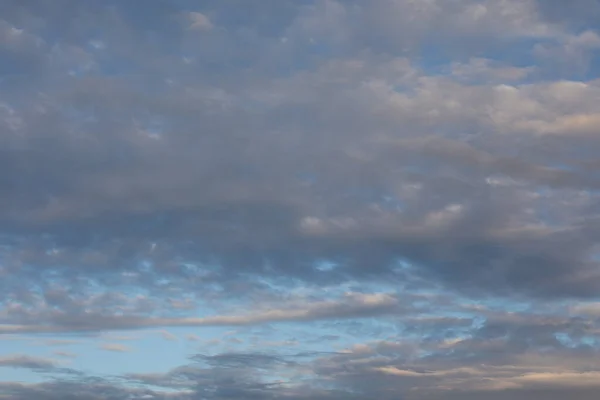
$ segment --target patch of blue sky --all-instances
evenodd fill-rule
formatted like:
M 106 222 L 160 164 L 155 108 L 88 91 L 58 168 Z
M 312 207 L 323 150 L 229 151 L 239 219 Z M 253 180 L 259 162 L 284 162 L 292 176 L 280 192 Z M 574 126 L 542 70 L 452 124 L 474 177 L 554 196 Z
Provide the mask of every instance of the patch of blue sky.
M 229 327 L 168 328 L 170 341 L 165 338 L 159 329 L 122 332 L 113 332 L 107 335 L 83 336 L 75 336 L 72 344 L 61 346 L 52 346 L 44 345 L 44 339 L 51 340 L 50 336 L 34 336 L 40 345 L 32 346 L 30 341 L 11 341 L 9 349 L 13 353 L 45 358 L 56 358 L 54 351 L 66 350 L 77 355 L 68 366 L 90 373 L 102 375 L 112 375 L 132 373 L 158 373 L 166 371 L 189 362 L 189 357 L 195 354 L 216 354 L 229 351 L 266 352 L 294 354 L 301 352 L 335 352 L 350 348 L 354 345 L 379 340 L 394 340 L 398 338 L 396 327 L 393 323 L 375 319 L 368 319 L 363 321 L 329 321 L 325 323 L 316 322 L 305 324 L 284 323 L 267 326 L 243 327 L 233 330 Z M 38 374 L 11 369 L 14 379 L 30 382 L 40 379 Z M 108 343 L 117 343 L 126 347 L 123 352 L 105 350 L 100 347 Z M 325 340 L 321 338 L 335 338 L 335 340 Z M 6 353 L 7 347 L 3 348 L 1 352 Z
M 39 343 L 37 338 L 34 336 L 16 336 L 10 340 L 0 339 L 0 353 L 3 356 L 14 354 L 26 355 L 34 357 L 47 357 L 51 354 L 47 348 L 40 347 L 35 343 Z
M 340 267 L 340 263 L 330 260 L 317 260 L 314 264 L 316 269 L 323 272 L 327 272 L 332 271 Z
M 580 339 L 580 343 L 584 345 L 594 347 L 598 347 L 600 346 L 600 342 L 597 337 L 593 336 L 585 336 Z
M 413 63 L 425 74 L 428 76 L 434 76 L 445 75 L 449 72 L 447 69 L 449 60 L 451 59 L 456 62 L 458 61 L 456 57 L 449 58 L 444 52 L 440 51 L 440 46 L 434 45 L 427 46 L 422 46 L 420 49 L 419 56 L 413 59 Z M 468 57 L 464 57 L 464 62 L 468 61 Z
M 487 322 L 487 318 L 483 316 L 479 315 L 477 315 L 473 317 L 473 321 L 472 328 L 477 329 L 483 328 L 486 322 Z
M 84 338 L 79 338 L 79 343 L 68 346 L 69 351 L 78 355 L 74 362 L 77 368 L 91 373 L 105 375 L 135 373 L 161 373 L 188 363 L 191 356 L 208 348 L 213 349 L 217 347 L 216 341 L 223 339 L 231 328 L 223 327 L 204 327 L 198 328 L 178 327 L 165 329 L 166 333 L 163 335 L 162 329 L 111 332 L 107 334 Z M 118 344 L 124 346 L 124 351 L 111 351 L 101 348 L 106 344 Z M 188 339 L 193 336 L 193 340 Z
M 577 347 L 578 344 L 577 341 L 573 340 L 568 334 L 564 333 L 558 333 L 554 334 L 555 338 L 564 346 L 566 347 L 573 348 Z
M 186 364 L 191 349 L 185 345 L 189 342 L 184 338 L 174 341 L 165 340 L 158 332 L 138 331 L 140 332 L 127 332 L 138 339 L 117 342 L 128 349 L 124 352 L 107 351 L 101 348 L 102 344 L 113 343 L 110 339 L 95 338 L 95 346 L 89 346 L 84 350 L 78 351 L 78 360 L 81 368 L 85 370 L 90 369 L 99 374 L 124 374 L 138 372 L 145 373 L 154 373 L 165 372 L 180 365 Z

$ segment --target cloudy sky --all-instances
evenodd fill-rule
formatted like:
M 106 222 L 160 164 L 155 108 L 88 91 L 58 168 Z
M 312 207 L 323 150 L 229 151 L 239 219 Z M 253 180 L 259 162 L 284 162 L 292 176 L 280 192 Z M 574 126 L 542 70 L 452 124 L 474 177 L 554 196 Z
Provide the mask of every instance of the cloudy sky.
M 0 400 L 446 400 L 599 399 L 600 386 L 600 0 L 0 0 Z

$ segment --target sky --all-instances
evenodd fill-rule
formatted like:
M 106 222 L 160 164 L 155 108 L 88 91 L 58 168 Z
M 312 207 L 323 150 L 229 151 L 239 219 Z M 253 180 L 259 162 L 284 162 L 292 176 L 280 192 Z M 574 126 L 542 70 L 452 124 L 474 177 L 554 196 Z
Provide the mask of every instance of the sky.
M 590 0 L 0 0 L 0 400 L 451 400 L 598 399 L 600 390 L 600 2 Z

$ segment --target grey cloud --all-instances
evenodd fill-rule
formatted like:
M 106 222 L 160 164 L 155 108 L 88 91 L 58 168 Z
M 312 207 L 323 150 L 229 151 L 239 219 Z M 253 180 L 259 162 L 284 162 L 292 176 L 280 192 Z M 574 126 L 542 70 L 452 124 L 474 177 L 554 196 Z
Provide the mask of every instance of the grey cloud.
M 3 357 L 0 361 L 0 365 L 5 366 L 20 368 L 35 369 L 42 370 L 53 369 L 56 365 L 53 361 L 45 359 L 36 358 L 25 356 L 10 356 L 8 357 Z
M 221 262 L 229 266 L 236 264 L 243 259 L 258 272 L 264 272 L 263 265 L 265 258 L 271 258 L 276 269 L 281 268 L 285 273 L 298 274 L 310 279 L 326 279 L 328 274 L 317 274 L 311 269 L 292 268 L 292 263 L 304 264 L 319 256 L 335 257 L 356 247 L 354 243 L 347 246 L 335 242 L 319 244 L 299 228 L 302 224 L 302 214 L 309 215 L 315 211 L 314 196 L 321 193 L 333 196 L 320 207 L 331 207 L 339 200 L 337 212 L 346 211 L 350 216 L 334 218 L 333 223 L 339 225 L 347 221 L 356 225 L 377 224 L 378 220 L 369 220 L 370 215 L 366 213 L 364 221 L 358 218 L 365 212 L 361 209 L 360 198 L 350 196 L 343 198 L 321 185 L 342 183 L 339 189 L 349 190 L 354 185 L 361 187 L 370 177 L 381 197 L 388 192 L 397 190 L 398 179 L 405 179 L 416 185 L 423 185 L 432 192 L 444 186 L 444 195 L 449 196 L 455 193 L 453 198 L 439 198 L 440 206 L 449 201 L 462 202 L 466 200 L 475 204 L 465 210 L 474 214 L 473 218 L 485 209 L 490 216 L 497 214 L 496 220 L 503 220 L 505 213 L 518 213 L 519 207 L 516 203 L 494 206 L 493 193 L 484 178 L 491 175 L 507 175 L 546 186 L 550 185 L 559 189 L 565 187 L 594 187 L 598 184 L 587 171 L 580 173 L 528 162 L 506 156 L 491 154 L 500 151 L 492 148 L 481 151 L 470 145 L 474 154 L 482 154 L 472 159 L 466 157 L 460 148 L 468 149 L 470 147 L 460 142 L 440 140 L 438 150 L 430 147 L 413 154 L 412 161 L 410 157 L 404 157 L 404 162 L 413 168 L 420 168 L 427 159 L 428 152 L 433 151 L 432 156 L 439 160 L 439 168 L 448 171 L 455 167 L 460 178 L 420 176 L 416 174 L 402 174 L 395 178 L 385 176 L 373 161 L 381 150 L 375 147 L 371 153 L 360 154 L 355 157 L 337 154 L 339 166 L 328 162 L 319 171 L 323 184 L 316 183 L 309 191 L 298 184 L 291 186 L 275 177 L 263 174 L 256 176 L 284 189 L 296 191 L 296 198 L 287 197 L 279 198 L 281 191 L 276 192 L 276 199 L 260 199 L 258 188 L 251 189 L 235 177 L 231 184 L 235 182 L 242 198 L 217 206 L 197 204 L 191 209 L 184 203 L 184 211 L 164 211 L 158 216 L 154 214 L 165 207 L 173 208 L 174 204 L 168 204 L 175 198 L 166 192 L 165 205 L 155 203 L 161 199 L 163 188 L 155 186 L 157 175 L 141 179 L 138 171 L 126 181 L 111 183 L 117 185 L 113 190 L 117 197 L 113 199 L 115 205 L 125 205 L 132 200 L 127 193 L 130 179 L 136 181 L 141 190 L 149 190 L 155 196 L 147 197 L 137 206 L 155 210 L 132 216 L 96 217 L 72 224 L 50 209 L 41 213 L 52 212 L 45 217 L 60 222 L 60 227 L 55 224 L 46 225 L 46 229 L 51 229 L 57 233 L 59 241 L 69 240 L 69 231 L 77 229 L 79 240 L 85 243 L 92 240 L 86 233 L 88 229 L 119 237 L 144 236 L 142 243 L 138 239 L 130 241 L 130 249 L 124 248 L 124 242 L 118 243 L 118 252 L 113 254 L 114 259 L 107 258 L 111 253 L 112 244 L 106 244 L 102 255 L 96 253 L 97 259 L 80 251 L 78 257 L 86 256 L 86 260 L 75 258 L 67 263 L 119 264 L 127 268 L 127 263 L 135 263 L 135 257 L 142 257 L 141 248 L 149 249 L 153 240 L 167 240 L 167 248 L 175 237 L 188 238 L 195 235 L 211 232 L 191 257 L 200 258 L 202 252 L 217 255 Z M 403 256 L 402 243 L 378 243 L 372 241 L 374 249 L 364 248 L 361 250 L 368 259 L 378 253 L 380 260 L 377 264 L 391 260 L 395 256 Z M 56 207 L 67 208 L 71 214 L 84 206 L 79 212 L 96 213 L 94 203 L 98 198 L 89 201 L 75 198 L 69 201 L 81 202 Z M 186 204 L 203 200 L 199 193 L 188 193 L 187 182 L 184 178 L 174 189 L 173 195 L 187 197 Z M 357 175 L 356 182 L 343 182 L 340 172 L 349 168 L 361 174 L 374 173 L 370 176 Z M 208 193 L 229 195 L 227 187 L 205 189 Z M 47 262 L 49 258 L 44 249 L 39 249 L 42 253 L 35 254 L 37 263 Z M 280 167 L 292 168 L 292 164 L 273 158 L 270 163 L 284 162 Z M 102 186 L 93 190 L 99 194 L 109 189 L 101 181 Z M 503 187 L 496 190 L 511 195 L 512 188 Z M 395 255 L 389 254 L 385 247 L 395 248 Z M 183 165 L 176 168 L 172 173 L 183 171 Z M 228 267 L 227 274 L 235 273 L 235 269 Z M 136 210 L 126 209 L 120 212 L 126 214 Z M 279 202 L 277 213 L 272 201 Z M 390 162 L 390 167 L 399 168 L 396 163 Z M 103 240 L 99 239 L 96 246 L 104 245 Z M 252 180 L 253 184 L 261 185 L 260 180 Z M 167 233 L 174 236 L 168 239 L 163 239 Z M 257 165 L 256 161 L 248 161 L 248 165 Z M 435 242 L 439 238 L 434 234 L 431 240 Z M 360 156 L 367 157 L 367 161 L 360 161 Z M 279 147 L 273 147 L 274 152 L 281 151 Z M 478 176 L 474 177 L 470 174 L 476 171 Z M 482 142 L 487 147 L 494 144 Z M 431 162 L 427 168 L 437 165 Z M 473 220 L 467 217 L 465 224 Z M 428 204 L 421 201 L 420 207 Z M 27 219 L 36 214 L 29 213 Z M 139 196 L 132 191 L 131 196 Z M 165 257 L 173 256 L 166 252 Z M 440 149 L 444 158 L 440 158 Z M 409 146 L 405 151 L 412 151 Z M 428 212 L 433 212 L 432 205 Z
M 600 281 L 598 258 L 598 137 L 600 85 L 597 80 L 568 81 L 595 72 L 597 0 L 567 6 L 556 1 L 275 1 L 150 1 L 142 7 L 134 1 L 91 2 L 26 0 L 1 2 L 0 16 L 0 333 L 78 333 L 170 327 L 246 326 L 294 323 L 323 328 L 318 344 L 378 334 L 387 339 L 352 347 L 344 353 L 299 357 L 251 353 L 211 354 L 199 365 L 184 366 L 164 374 L 136 374 L 114 381 L 84 377 L 30 385 L 2 383 L 0 393 L 7 399 L 51 398 L 262 399 L 411 398 L 423 400 L 482 396 L 499 399 L 549 393 L 548 381 L 554 381 L 556 393 L 589 396 L 598 373 L 595 307 Z M 37 359 L 4 358 L 6 365 L 55 374 L 60 368 Z M 280 367 L 292 374 L 291 382 L 273 382 L 263 371 Z M 133 383 L 188 391 L 173 395 L 149 389 L 132 389 Z M 461 305 L 465 302 L 497 303 L 506 313 Z M 507 312 L 515 301 L 530 311 Z M 289 293 L 299 287 L 312 294 L 304 297 Z
M 81 373 L 74 369 L 61 367 L 60 364 L 50 359 L 35 357 L 24 355 L 7 355 L 9 356 L 0 357 L 0 367 L 20 368 L 27 369 L 40 373 L 56 375 L 66 374 L 69 375 L 78 375 Z
M 225 353 L 214 355 L 195 355 L 191 359 L 199 362 L 203 362 L 214 367 L 265 369 L 270 369 L 287 366 L 291 367 L 299 365 L 298 360 L 308 359 L 324 355 L 329 353 L 323 352 L 309 352 L 286 355 L 259 353 Z

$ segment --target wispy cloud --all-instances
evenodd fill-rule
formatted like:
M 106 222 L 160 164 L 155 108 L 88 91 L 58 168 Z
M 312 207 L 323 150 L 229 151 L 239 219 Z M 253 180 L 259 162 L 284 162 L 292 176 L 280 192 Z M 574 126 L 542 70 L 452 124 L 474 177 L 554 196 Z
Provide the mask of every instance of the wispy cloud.
M 112 352 L 115 352 L 126 353 L 131 351 L 131 348 L 122 344 L 114 343 L 104 343 L 99 346 L 100 349 Z
M 162 338 L 168 341 L 179 341 L 179 337 L 167 331 L 163 330 L 161 331 L 160 332 L 160 336 L 161 334 Z

